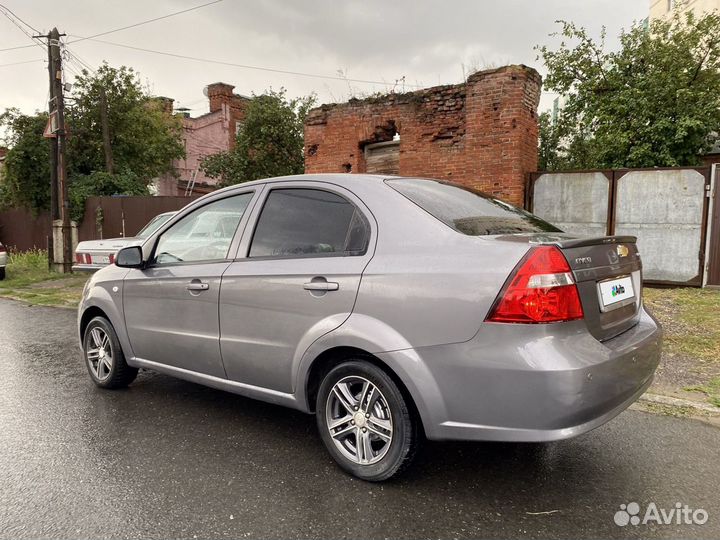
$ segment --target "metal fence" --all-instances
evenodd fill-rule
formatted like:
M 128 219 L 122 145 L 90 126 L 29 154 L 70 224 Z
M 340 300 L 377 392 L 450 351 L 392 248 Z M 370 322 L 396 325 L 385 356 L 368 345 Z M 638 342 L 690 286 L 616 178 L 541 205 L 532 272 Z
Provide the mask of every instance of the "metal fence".
M 172 197 L 130 196 L 132 197 L 90 197 L 86 202 L 84 217 L 78 228 L 78 241 L 106 238 L 134 236 L 153 217 L 160 213 L 179 210 L 197 197 Z M 48 213 L 35 214 L 29 210 L 15 208 L 0 212 L 0 241 L 11 249 L 23 251 L 35 248 L 46 249 L 51 231 L 51 221 Z

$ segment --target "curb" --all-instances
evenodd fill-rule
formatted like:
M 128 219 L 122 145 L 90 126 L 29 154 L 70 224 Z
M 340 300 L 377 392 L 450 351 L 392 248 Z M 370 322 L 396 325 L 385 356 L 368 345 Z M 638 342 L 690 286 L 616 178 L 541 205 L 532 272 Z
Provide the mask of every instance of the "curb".
M 720 415 L 720 408 L 714 406 L 709 404 L 696 401 L 679 398 L 650 393 L 645 393 L 640 397 L 638 401 L 643 402 L 655 403 L 672 406 L 680 406 L 689 407 L 716 415 Z

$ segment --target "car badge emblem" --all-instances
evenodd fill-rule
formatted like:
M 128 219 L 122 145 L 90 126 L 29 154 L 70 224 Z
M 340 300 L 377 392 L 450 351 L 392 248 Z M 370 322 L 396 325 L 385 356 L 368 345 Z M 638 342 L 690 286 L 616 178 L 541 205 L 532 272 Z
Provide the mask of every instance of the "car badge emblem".
M 629 252 L 629 249 L 624 245 L 617 245 L 617 253 L 619 257 L 624 257 L 628 256 Z

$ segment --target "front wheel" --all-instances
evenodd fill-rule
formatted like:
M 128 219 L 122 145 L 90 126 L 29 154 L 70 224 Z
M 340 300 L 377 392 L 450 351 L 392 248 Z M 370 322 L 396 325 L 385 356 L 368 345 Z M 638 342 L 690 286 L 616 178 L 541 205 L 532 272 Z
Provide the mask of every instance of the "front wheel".
M 418 443 L 418 422 L 399 388 L 389 375 L 376 366 L 362 360 L 352 360 L 339 365 L 329 372 L 321 383 L 316 404 L 316 417 L 322 439 L 327 449 L 341 468 L 359 478 L 369 481 L 383 481 L 399 473 L 409 465 L 415 454 Z
M 88 324 L 85 330 L 83 341 L 83 350 L 87 368 L 92 380 L 97 386 L 109 389 L 122 388 L 127 386 L 137 377 L 138 369 L 132 367 L 127 364 L 116 333 L 110 322 L 103 317 L 95 317 Z

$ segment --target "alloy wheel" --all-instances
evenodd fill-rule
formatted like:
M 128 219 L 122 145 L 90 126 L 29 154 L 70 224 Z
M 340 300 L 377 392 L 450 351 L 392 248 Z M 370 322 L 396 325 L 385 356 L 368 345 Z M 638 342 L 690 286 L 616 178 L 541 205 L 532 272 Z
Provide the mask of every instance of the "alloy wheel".
M 87 344 L 86 357 L 88 364 L 96 378 L 100 381 L 106 380 L 110 375 L 113 364 L 113 353 L 110 338 L 105 330 L 99 327 L 95 327 L 90 330 L 89 340 Z
M 335 446 L 348 460 L 361 465 L 369 465 L 380 461 L 386 454 L 391 446 L 393 435 L 393 426 L 392 415 L 387 400 L 377 386 L 364 377 L 356 376 L 348 376 L 337 382 L 329 394 L 326 405 L 326 425 Z

